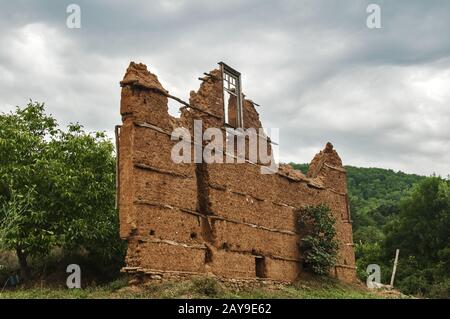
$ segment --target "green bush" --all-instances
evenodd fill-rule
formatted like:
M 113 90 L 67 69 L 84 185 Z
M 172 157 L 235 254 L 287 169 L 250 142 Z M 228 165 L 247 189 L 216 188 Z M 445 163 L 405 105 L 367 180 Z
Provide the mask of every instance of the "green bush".
M 195 292 L 199 294 L 205 295 L 211 297 L 217 296 L 223 292 L 222 288 L 220 284 L 213 278 L 203 277 L 201 278 L 196 278 L 192 280 L 192 287 Z
M 429 297 L 434 298 L 441 298 L 450 299 L 450 279 L 446 278 L 444 281 L 433 284 L 430 288 L 429 295 Z
M 385 283 L 389 282 L 391 273 L 390 272 L 391 265 L 385 263 L 381 245 L 377 242 L 372 243 L 359 243 L 355 244 L 355 252 L 357 272 L 357 276 L 361 281 L 366 282 L 368 275 L 366 271 L 368 265 L 373 264 L 378 264 L 381 268 L 381 282 Z
M 430 287 L 425 277 L 420 274 L 414 274 L 416 275 L 411 275 L 401 280 L 398 284 L 398 288 L 404 293 L 410 295 L 425 295 L 429 291 Z
M 297 219 L 297 229 L 303 237 L 300 248 L 305 268 L 310 270 L 317 275 L 325 275 L 329 274 L 330 268 L 336 264 L 338 248 L 338 243 L 335 237 L 336 233 L 335 228 L 335 220 L 328 206 L 323 204 L 316 206 L 310 206 L 296 211 Z

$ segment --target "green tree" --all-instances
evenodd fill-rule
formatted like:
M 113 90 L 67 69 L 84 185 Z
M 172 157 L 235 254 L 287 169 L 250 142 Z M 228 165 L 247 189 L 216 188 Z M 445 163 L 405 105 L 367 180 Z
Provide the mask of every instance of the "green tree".
M 0 247 L 5 250 L 15 250 L 25 279 L 30 278 L 30 271 L 27 260 L 28 256 L 40 256 L 48 254 L 54 247 L 60 247 L 67 251 L 84 249 L 100 260 L 109 260 L 114 257 L 121 256 L 122 245 L 118 237 L 118 223 L 117 212 L 114 207 L 115 187 L 115 163 L 112 144 L 103 133 L 85 133 L 79 124 L 71 124 L 66 132 L 58 128 L 56 120 L 45 113 L 43 104 L 31 102 L 24 108 L 17 108 L 15 112 L 0 115 L 0 193 Z
M 426 179 L 415 187 L 411 195 L 402 200 L 400 207 L 400 213 L 396 219 L 387 226 L 386 242 L 385 244 L 386 248 L 391 250 L 399 247 L 404 255 L 414 255 L 420 263 L 431 263 L 439 261 L 439 254 L 447 249 L 450 242 L 450 187 L 446 181 L 438 177 L 431 177 Z
M 437 177 L 429 177 L 414 187 L 412 193 L 403 199 L 400 206 L 400 213 L 394 220 L 387 224 L 385 231 L 386 235 L 383 251 L 386 255 L 384 260 L 388 260 L 395 248 L 400 248 L 400 260 L 397 278 L 398 286 L 408 293 L 416 293 L 427 294 L 442 282 L 446 282 L 447 286 L 442 288 L 447 290 L 446 294 L 450 297 L 450 287 L 449 283 L 450 271 L 450 189 L 448 181 Z

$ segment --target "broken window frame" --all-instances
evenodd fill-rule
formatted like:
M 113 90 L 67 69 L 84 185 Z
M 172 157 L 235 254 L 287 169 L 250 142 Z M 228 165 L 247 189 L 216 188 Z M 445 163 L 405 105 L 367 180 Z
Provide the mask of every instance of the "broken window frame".
M 244 128 L 243 121 L 242 93 L 241 78 L 241 73 L 237 71 L 223 62 L 219 62 L 221 69 L 222 79 L 223 101 L 224 121 L 224 125 L 229 127 L 240 128 Z M 237 109 L 236 111 L 237 123 L 236 127 L 235 127 L 229 123 L 228 112 L 228 105 L 226 100 L 225 102 L 225 92 L 236 97 L 237 101 Z M 232 85 L 236 91 L 234 93 L 232 90 Z

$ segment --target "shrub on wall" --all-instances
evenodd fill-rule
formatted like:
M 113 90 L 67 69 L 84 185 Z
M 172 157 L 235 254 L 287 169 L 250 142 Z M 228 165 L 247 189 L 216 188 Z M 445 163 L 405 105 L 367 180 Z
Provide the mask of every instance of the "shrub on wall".
M 335 220 L 331 213 L 330 208 L 324 204 L 314 206 L 310 206 L 297 210 L 296 217 L 297 228 L 302 237 L 300 248 L 305 269 L 309 270 L 318 275 L 327 275 L 331 267 L 335 265 L 337 260 L 338 247 L 338 243 L 335 237 L 336 233 L 335 228 Z

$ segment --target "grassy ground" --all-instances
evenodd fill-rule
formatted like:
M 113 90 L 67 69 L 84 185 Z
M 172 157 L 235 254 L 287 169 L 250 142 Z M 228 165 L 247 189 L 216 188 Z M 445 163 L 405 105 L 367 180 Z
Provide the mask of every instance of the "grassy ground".
M 221 286 L 218 282 L 213 279 L 207 278 L 195 279 L 191 281 L 172 283 L 153 283 L 137 286 L 127 286 L 127 278 L 122 278 L 105 285 L 88 287 L 83 289 L 45 288 L 36 287 L 32 288 L 16 288 L 12 290 L 5 290 L 0 293 L 0 298 L 21 298 L 25 299 L 32 298 L 44 299 L 79 298 L 122 298 L 126 299 L 133 298 L 243 298 L 259 299 L 266 298 L 323 299 L 353 299 L 382 298 L 399 298 L 400 296 L 396 294 L 383 294 L 371 292 L 361 286 L 348 285 L 340 283 L 330 279 L 322 280 L 313 280 L 275 289 L 262 288 L 250 291 L 232 291 Z

